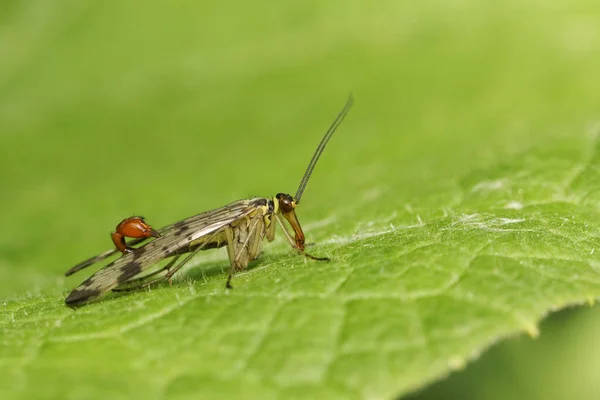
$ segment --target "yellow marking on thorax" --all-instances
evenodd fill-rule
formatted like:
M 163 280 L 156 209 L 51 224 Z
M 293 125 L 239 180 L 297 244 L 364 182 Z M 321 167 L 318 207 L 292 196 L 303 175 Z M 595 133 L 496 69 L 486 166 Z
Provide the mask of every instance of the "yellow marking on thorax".
M 268 210 L 269 208 L 267 203 L 266 205 L 258 207 L 257 210 L 257 211 L 261 211 L 262 213 L 265 225 L 265 227 L 269 227 L 271 220 L 270 215 L 268 215 Z

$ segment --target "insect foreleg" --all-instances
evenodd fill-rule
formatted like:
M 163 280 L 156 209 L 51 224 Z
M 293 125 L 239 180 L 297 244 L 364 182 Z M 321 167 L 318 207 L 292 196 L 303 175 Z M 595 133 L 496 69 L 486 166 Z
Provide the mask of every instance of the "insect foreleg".
M 275 229 L 277 225 L 272 219 L 271 219 L 269 227 L 267 228 L 266 233 L 265 235 L 268 241 L 271 242 L 274 240 L 275 234 Z
M 296 241 L 289 233 L 280 216 L 276 214 L 274 214 L 275 217 L 286 237 L 291 246 L 301 254 L 311 259 L 319 261 L 330 261 L 329 257 L 317 257 L 310 254 L 301 249 L 297 247 Z
M 248 220 L 243 220 L 238 224 L 234 226 L 228 226 L 225 231 L 228 244 L 227 246 L 230 263 L 230 269 L 225 287 L 232 290 L 231 281 L 234 273 L 242 270 L 246 268 L 249 262 L 257 258 L 260 252 L 262 238 L 264 237 L 264 222 L 261 216 L 257 216 Z

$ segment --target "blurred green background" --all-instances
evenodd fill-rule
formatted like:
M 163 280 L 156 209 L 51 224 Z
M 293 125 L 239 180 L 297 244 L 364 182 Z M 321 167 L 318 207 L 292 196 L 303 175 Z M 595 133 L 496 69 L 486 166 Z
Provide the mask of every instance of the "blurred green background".
M 418 199 L 434 199 L 446 186 L 473 170 L 489 167 L 511 155 L 549 144 L 577 147 L 597 131 L 600 99 L 600 6 L 588 1 L 465 1 L 292 2 L 244 1 L 150 3 L 142 1 L 28 1 L 2 0 L 0 4 L 0 299 L 17 299 L 29 295 L 62 293 L 79 281 L 65 281 L 61 274 L 72 264 L 109 246 L 108 232 L 125 216 L 144 213 L 155 227 L 251 195 L 271 195 L 280 191 L 293 192 L 319 138 L 352 90 L 356 98 L 355 106 L 321 161 L 302 201 L 303 221 L 321 221 L 340 205 L 380 194 L 381 200 L 334 226 L 341 235 L 352 233 L 360 223 L 388 216 L 396 207 Z M 566 393 L 576 384 L 584 397 L 600 393 L 594 373 L 599 363 L 584 351 L 600 328 L 598 308 L 556 316 L 543 326 L 539 343 L 524 339 L 500 346 L 446 384 L 418 394 L 430 398 L 454 389 L 460 395 L 494 399 L 521 393 L 524 398 L 548 398 Z M 509 372 L 539 389 L 520 389 Z
M 573 310 L 569 309 L 551 315 L 540 326 L 541 336 L 535 340 L 525 335 L 503 342 L 482 355 L 481 359 L 461 371 L 422 390 L 405 397 L 412 400 L 439 399 L 473 399 L 490 400 L 513 399 L 597 399 L 600 394 L 600 383 L 598 376 L 600 349 L 595 344 L 600 333 L 600 311 L 597 307 Z

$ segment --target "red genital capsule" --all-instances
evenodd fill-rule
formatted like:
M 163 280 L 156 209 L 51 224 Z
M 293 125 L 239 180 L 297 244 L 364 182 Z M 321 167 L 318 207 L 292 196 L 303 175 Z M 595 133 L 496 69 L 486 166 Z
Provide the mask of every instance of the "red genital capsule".
M 111 233 L 111 238 L 117 249 L 123 253 L 128 253 L 134 250 L 134 249 L 128 246 L 125 241 L 125 237 L 136 238 L 160 237 L 160 234 L 144 221 L 143 217 L 133 216 L 123 220 L 116 226 L 116 231 Z

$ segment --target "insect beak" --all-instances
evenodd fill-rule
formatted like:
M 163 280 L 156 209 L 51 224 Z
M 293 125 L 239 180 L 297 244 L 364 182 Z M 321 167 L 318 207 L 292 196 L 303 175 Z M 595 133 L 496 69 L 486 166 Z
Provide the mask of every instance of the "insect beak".
M 285 212 L 282 214 L 291 225 L 294 231 L 295 235 L 295 244 L 299 250 L 304 251 L 305 237 L 299 222 L 296 215 L 295 211 L 292 209 L 291 211 Z
M 160 233 L 157 231 L 153 229 L 152 229 L 150 233 L 150 236 L 157 238 L 161 237 Z

